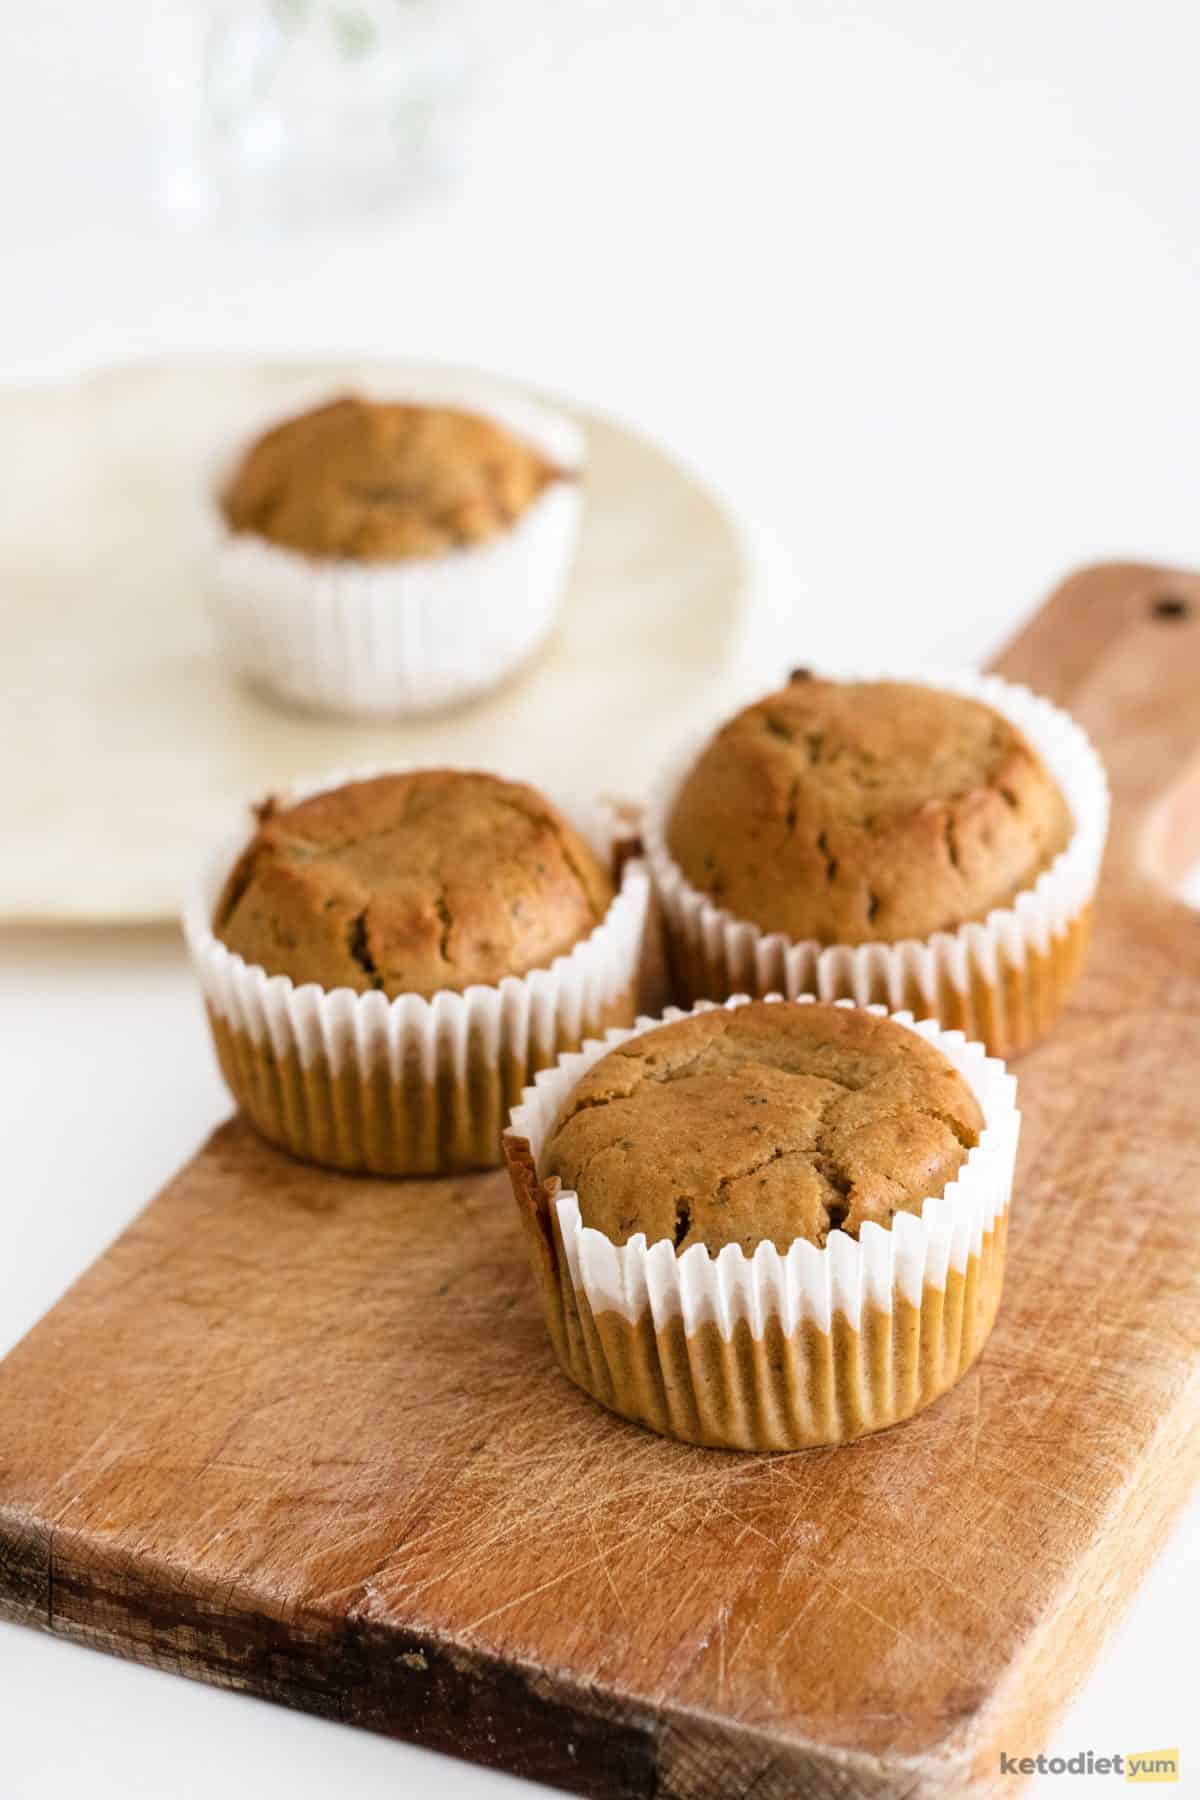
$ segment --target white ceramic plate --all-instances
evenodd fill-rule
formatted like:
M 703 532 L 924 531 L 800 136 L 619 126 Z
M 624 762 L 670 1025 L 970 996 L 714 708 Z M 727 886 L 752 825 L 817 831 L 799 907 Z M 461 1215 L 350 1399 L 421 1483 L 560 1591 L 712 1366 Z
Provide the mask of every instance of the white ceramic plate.
M 333 721 L 285 711 L 239 684 L 220 662 L 201 600 L 197 539 L 204 475 L 231 444 L 286 412 L 350 387 L 382 396 L 411 391 L 415 372 L 395 363 L 196 362 L 109 370 L 72 386 L 0 394 L 0 709 L 3 852 L 0 856 L 0 919 L 47 922 L 151 921 L 174 915 L 210 838 L 227 820 L 231 803 L 301 774 L 417 758 L 494 765 L 576 796 L 642 794 L 657 752 L 694 714 L 710 717 L 716 696 L 737 694 L 750 591 L 747 561 L 736 525 L 693 475 L 644 438 L 606 419 L 584 415 L 589 461 L 582 542 L 561 623 L 537 662 L 507 687 L 465 711 L 400 724 Z

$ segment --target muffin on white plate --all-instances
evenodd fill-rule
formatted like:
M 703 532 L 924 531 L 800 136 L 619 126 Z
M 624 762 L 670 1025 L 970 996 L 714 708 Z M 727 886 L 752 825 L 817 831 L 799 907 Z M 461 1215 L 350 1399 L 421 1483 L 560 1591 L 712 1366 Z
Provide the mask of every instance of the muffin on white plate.
M 209 593 L 212 614 L 231 661 L 242 674 L 287 702 L 346 714 L 401 715 L 459 704 L 501 683 L 533 655 L 554 624 L 575 548 L 581 504 L 582 434 L 572 422 L 529 402 L 506 400 L 502 409 L 345 395 L 273 425 L 234 458 L 216 482 L 209 510 Z

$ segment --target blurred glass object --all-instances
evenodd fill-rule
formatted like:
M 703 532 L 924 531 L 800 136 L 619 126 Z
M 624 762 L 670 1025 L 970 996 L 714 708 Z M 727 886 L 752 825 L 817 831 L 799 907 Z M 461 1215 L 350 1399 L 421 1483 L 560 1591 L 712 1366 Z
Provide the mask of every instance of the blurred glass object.
M 168 9 L 162 92 L 169 143 L 163 186 L 167 209 L 182 216 L 220 215 L 242 223 L 290 225 L 378 213 L 410 198 L 445 172 L 449 160 L 446 121 L 464 77 L 464 63 L 453 5 L 447 0 L 202 0 L 178 1 Z

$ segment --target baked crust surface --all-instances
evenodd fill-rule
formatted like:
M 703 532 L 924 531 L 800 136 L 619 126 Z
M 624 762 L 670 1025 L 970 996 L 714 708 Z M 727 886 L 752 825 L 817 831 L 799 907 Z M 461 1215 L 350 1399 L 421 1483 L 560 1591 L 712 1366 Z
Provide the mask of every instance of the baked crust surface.
M 716 734 L 682 784 L 667 823 L 667 847 L 690 884 L 737 917 L 797 941 L 854 944 L 928 938 L 1008 904 L 1064 849 L 1073 827 L 1065 799 L 1036 752 L 1011 722 L 979 701 L 924 686 L 889 682 L 849 684 L 803 677 L 738 714 Z
M 821 1246 L 835 1227 L 855 1237 L 868 1219 L 886 1227 L 898 1211 L 916 1212 L 954 1178 L 983 1129 L 982 1112 L 969 1086 L 940 1051 L 901 1025 L 866 1011 L 829 1005 L 755 1002 L 736 1008 L 707 1010 L 625 1041 L 594 1064 L 573 1092 L 546 1145 L 540 1172 L 577 1191 L 582 1220 L 620 1244 L 643 1231 L 649 1244 L 667 1238 L 681 1251 L 701 1243 L 714 1255 L 727 1244 L 739 1244 L 748 1255 L 766 1238 L 782 1253 L 799 1237 Z
M 250 446 L 220 499 L 228 527 L 315 557 L 380 562 L 428 556 L 485 542 L 510 529 L 561 471 L 537 451 L 491 420 L 451 408 L 374 402 L 348 395 L 276 425 Z
M 593 930 L 612 903 L 613 885 L 592 849 L 562 814 L 534 788 L 481 773 L 435 768 L 356 781 L 283 808 L 269 800 L 260 810 L 258 828 L 228 877 L 214 913 L 213 933 L 248 962 L 302 984 L 426 997 L 544 968 Z

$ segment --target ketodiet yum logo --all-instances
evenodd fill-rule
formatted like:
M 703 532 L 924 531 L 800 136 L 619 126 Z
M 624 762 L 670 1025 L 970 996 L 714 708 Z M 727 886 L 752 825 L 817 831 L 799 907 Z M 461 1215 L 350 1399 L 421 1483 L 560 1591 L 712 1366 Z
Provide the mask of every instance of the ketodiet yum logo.
M 1063 1775 L 1114 1776 L 1127 1782 L 1150 1783 L 1175 1783 L 1179 1781 L 1180 1757 L 1178 1749 L 1160 1750 L 1099 1755 L 1091 1751 L 1080 1751 L 1069 1757 L 1049 1756 L 1013 1756 L 1003 1751 L 1000 1756 L 1000 1773 L 1027 1778 L 1035 1774 Z

